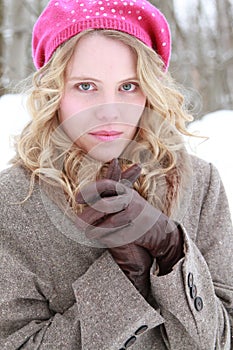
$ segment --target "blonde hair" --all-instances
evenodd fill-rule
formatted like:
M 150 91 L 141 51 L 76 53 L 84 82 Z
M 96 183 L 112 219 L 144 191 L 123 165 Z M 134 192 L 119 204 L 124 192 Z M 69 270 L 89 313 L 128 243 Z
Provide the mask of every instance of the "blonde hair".
M 33 75 L 32 86 L 28 93 L 28 109 L 32 119 L 17 140 L 17 153 L 13 162 L 21 164 L 31 171 L 31 186 L 29 196 L 31 195 L 35 181 L 39 179 L 53 186 L 62 188 L 72 208 L 76 211 L 80 209 L 75 200 L 75 196 L 81 187 L 86 183 L 105 176 L 108 165 L 87 158 L 82 150 L 72 144 L 70 139 L 59 126 L 58 113 L 60 103 L 64 89 L 66 68 L 73 54 L 76 44 L 81 37 L 98 33 L 123 42 L 135 52 L 137 57 L 137 73 L 141 88 L 147 98 L 147 104 L 141 119 L 139 129 L 135 137 L 133 147 L 128 148 L 120 161 L 122 169 L 126 169 L 133 163 L 139 162 L 142 167 L 142 174 L 135 185 L 140 194 L 152 204 L 169 214 L 173 203 L 178 197 L 178 188 L 181 180 L 177 165 L 179 154 L 183 147 L 182 140 L 180 134 L 188 135 L 185 125 L 187 121 L 191 121 L 192 117 L 187 113 L 184 107 L 184 99 L 170 75 L 164 71 L 163 63 L 157 54 L 137 39 L 127 34 L 111 30 L 88 30 L 77 35 L 58 48 L 48 63 Z M 167 185 L 173 181 L 171 193 L 167 193 Z

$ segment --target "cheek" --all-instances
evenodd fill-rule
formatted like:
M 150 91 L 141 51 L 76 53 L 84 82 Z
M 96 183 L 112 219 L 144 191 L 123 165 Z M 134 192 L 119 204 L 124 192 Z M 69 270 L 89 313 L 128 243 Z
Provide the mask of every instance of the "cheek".
M 121 116 L 122 114 L 122 120 L 124 120 L 129 125 L 133 126 L 137 126 L 143 113 L 145 106 L 145 104 L 135 104 L 137 103 L 133 104 L 124 105 L 123 104 Z
M 127 139 L 132 140 L 133 140 L 134 137 L 136 133 L 138 128 L 136 127 L 138 126 L 132 126 L 128 128 L 126 132 L 126 135 L 125 135 Z
M 139 97 L 138 104 L 145 108 L 146 104 L 146 100 L 147 100 L 145 95 L 142 93 L 141 94 Z
M 73 140 L 78 136 L 77 134 L 77 130 L 79 130 L 77 117 L 75 117 L 75 114 L 77 114 L 77 106 L 72 99 L 66 96 L 63 96 L 60 103 L 59 114 L 59 120 L 61 128 L 65 131 L 68 136 Z
M 134 103 L 137 107 L 136 106 L 135 113 L 136 117 L 140 118 L 146 106 L 146 102 L 147 100 L 145 95 L 141 92 L 136 96 Z
M 142 91 L 141 89 L 140 92 L 139 90 L 135 97 L 135 101 L 134 99 L 135 104 L 137 104 L 137 105 L 142 107 L 145 108 L 146 104 L 146 100 L 147 100 L 146 96 Z
M 60 108 L 60 120 L 62 121 L 66 120 L 66 119 L 71 117 L 75 114 L 78 113 L 79 109 L 77 104 L 77 100 L 75 103 L 74 99 L 73 99 L 69 97 L 65 96 L 61 99 Z

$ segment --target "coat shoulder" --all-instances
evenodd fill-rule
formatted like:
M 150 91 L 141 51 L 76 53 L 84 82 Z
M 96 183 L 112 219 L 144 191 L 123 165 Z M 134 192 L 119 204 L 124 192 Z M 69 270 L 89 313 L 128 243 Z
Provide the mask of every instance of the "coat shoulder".
M 210 173 L 210 169 L 211 165 L 210 162 L 209 162 L 194 155 L 189 155 L 192 167 L 195 174 L 197 174 L 201 175 Z
M 204 192 L 202 191 L 206 192 L 209 186 L 211 180 L 213 165 L 209 162 L 198 157 L 193 155 L 190 155 L 190 177 L 192 180 L 192 184 L 193 190 L 199 192 L 199 191 Z
M 29 191 L 30 181 L 30 172 L 20 166 L 13 166 L 11 167 L 6 169 L 0 172 L 0 189 L 1 197 L 5 197 L 5 199 L 11 197 L 11 199 L 13 195 L 17 198 L 21 199 L 26 197 Z
M 211 163 L 196 156 L 191 155 L 190 158 L 191 162 L 193 181 L 199 189 L 202 184 L 205 187 L 209 187 L 210 185 L 215 188 L 222 187 L 222 180 L 219 171 L 215 166 L 215 165 Z

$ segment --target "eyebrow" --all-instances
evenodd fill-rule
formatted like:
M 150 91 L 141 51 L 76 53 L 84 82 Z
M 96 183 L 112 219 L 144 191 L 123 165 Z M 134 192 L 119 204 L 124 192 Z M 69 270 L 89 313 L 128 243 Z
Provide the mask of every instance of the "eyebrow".
M 82 75 L 84 76 L 74 76 L 67 79 L 67 80 L 72 82 L 73 81 L 84 81 L 82 80 L 92 81 L 96 82 L 101 83 L 101 80 L 91 77 L 87 76 Z M 137 81 L 138 83 L 139 79 L 138 78 L 134 76 L 135 77 L 129 77 L 124 79 L 118 82 L 121 83 L 122 83 L 126 81 Z
M 76 76 L 68 78 L 68 81 L 78 81 L 76 80 L 80 81 L 85 80 L 89 80 L 98 82 L 102 82 L 101 81 L 92 77 L 84 76 Z

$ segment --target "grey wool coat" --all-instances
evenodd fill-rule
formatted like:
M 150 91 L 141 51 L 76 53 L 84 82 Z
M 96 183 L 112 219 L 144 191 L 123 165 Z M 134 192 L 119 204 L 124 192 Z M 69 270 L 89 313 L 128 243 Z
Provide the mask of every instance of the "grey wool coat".
M 13 167 L 3 171 L 0 176 L 0 230 L 1 234 L 0 289 L 0 350 L 117 350 L 123 349 L 142 350 L 215 350 L 232 350 L 232 338 L 231 333 L 233 309 L 233 243 L 232 226 L 225 192 L 217 171 L 212 165 L 194 157 L 192 157 L 193 171 L 192 184 L 175 218 L 182 225 L 185 245 L 185 256 L 168 275 L 157 277 L 156 272 L 156 261 L 151 269 L 151 297 L 147 302 L 126 277 L 106 249 L 88 246 L 76 239 L 77 230 L 72 220 L 46 194 L 41 187 L 37 184 L 30 198 L 22 203 L 28 193 L 29 183 L 29 176 L 21 167 Z

